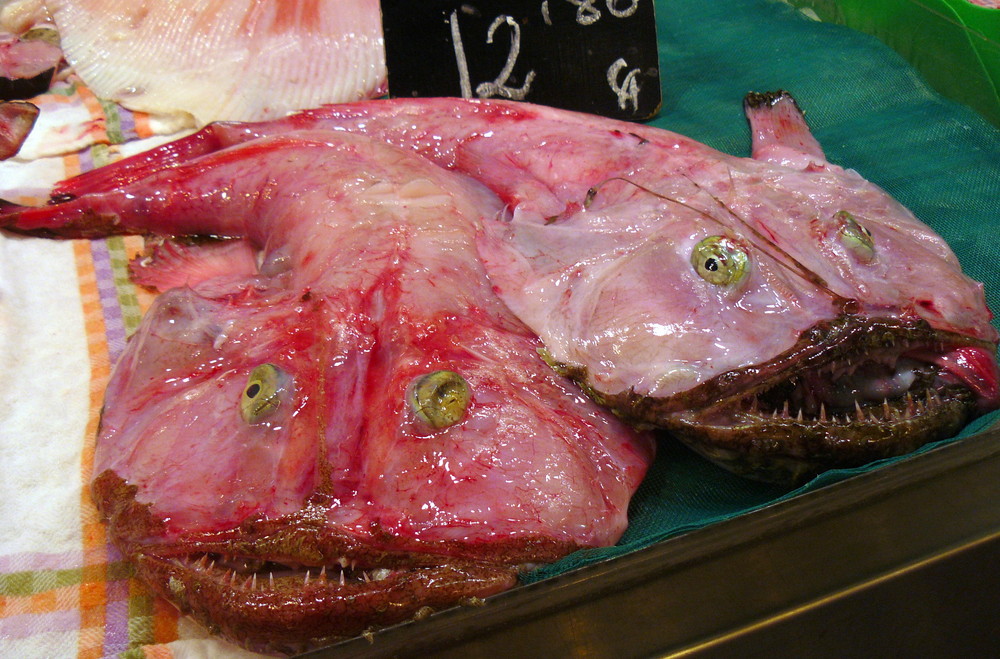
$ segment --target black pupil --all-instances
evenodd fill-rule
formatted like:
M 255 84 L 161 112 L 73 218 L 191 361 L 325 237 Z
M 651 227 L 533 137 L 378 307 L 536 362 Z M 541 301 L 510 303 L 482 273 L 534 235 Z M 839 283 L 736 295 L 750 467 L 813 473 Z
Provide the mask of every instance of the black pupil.
M 255 397 L 260 392 L 261 386 L 257 383 L 252 383 L 246 390 L 246 396 L 251 399 Z
M 706 270 L 713 272 L 717 271 L 719 268 L 719 264 L 715 258 L 708 258 L 705 262 L 704 266 Z

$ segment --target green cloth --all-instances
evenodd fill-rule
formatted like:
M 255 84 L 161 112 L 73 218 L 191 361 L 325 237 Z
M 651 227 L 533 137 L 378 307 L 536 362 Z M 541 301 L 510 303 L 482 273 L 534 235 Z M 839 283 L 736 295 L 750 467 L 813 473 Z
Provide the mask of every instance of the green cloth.
M 789 90 L 797 100 L 830 161 L 853 169 L 886 190 L 946 238 L 960 258 L 968 275 L 986 283 L 990 308 L 1000 311 L 1000 203 L 1000 131 L 973 111 L 938 95 L 900 56 L 873 37 L 836 25 L 816 22 L 778 0 L 661 0 L 656 4 L 664 108 L 652 124 L 678 132 L 735 155 L 749 155 L 750 135 L 742 110 L 742 97 L 749 91 Z M 794 491 L 738 478 L 706 462 L 670 439 L 659 443 L 657 460 L 631 503 L 629 528 L 617 547 L 579 552 L 525 577 L 529 582 L 636 550 L 675 535 L 711 524 L 899 459 L 887 460 L 864 468 L 829 472 Z M 996 412 L 973 423 L 961 436 L 980 431 L 997 419 Z
M 794 6 L 810 9 L 822 20 L 842 24 L 876 36 L 899 52 L 919 70 L 932 87 L 949 97 L 968 104 L 1000 127 L 1000 11 L 974 4 L 969 0 L 785 0 Z

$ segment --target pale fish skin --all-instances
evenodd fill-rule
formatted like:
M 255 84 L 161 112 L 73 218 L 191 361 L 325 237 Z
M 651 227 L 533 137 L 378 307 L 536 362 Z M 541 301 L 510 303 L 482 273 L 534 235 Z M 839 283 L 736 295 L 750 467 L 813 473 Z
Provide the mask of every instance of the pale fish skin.
M 373 0 L 106 0 L 23 0 L 11 4 L 4 13 L 5 24 L 14 32 L 47 15 L 57 28 L 66 60 L 96 96 L 117 102 L 130 110 L 158 114 L 185 114 L 198 127 L 217 120 L 257 121 L 281 117 L 292 111 L 330 103 L 361 100 L 385 93 L 386 72 L 379 3 Z
M 765 480 L 795 483 L 827 468 L 854 466 L 954 435 L 974 416 L 998 407 L 997 337 L 981 284 L 968 278 L 942 238 L 879 188 L 851 170 L 829 162 L 788 93 L 750 94 L 745 104 L 753 139 L 752 158 L 733 157 L 669 131 L 526 104 L 454 99 L 399 99 L 327 107 L 260 124 L 216 124 L 159 152 L 63 184 L 54 191 L 54 201 L 128 182 L 188 157 L 265 135 L 318 127 L 361 133 L 417 152 L 443 167 L 476 179 L 498 195 L 506 207 L 485 224 L 477 245 L 496 293 L 543 341 L 550 364 L 577 380 L 590 395 L 636 425 L 667 429 L 707 456 L 734 471 Z
M 141 232 L 160 236 L 213 235 L 231 239 L 205 243 L 164 241 L 132 266 L 135 281 L 163 290 L 131 339 L 108 384 L 95 456 L 93 492 L 115 541 L 150 586 L 215 632 L 253 649 L 293 652 L 438 609 L 511 588 L 521 567 L 550 562 L 576 549 L 614 544 L 626 528 L 628 503 L 653 458 L 653 442 L 583 395 L 570 380 L 552 371 L 539 355 L 541 343 L 495 296 L 474 246 L 484 218 L 500 212 L 503 204 L 486 187 L 410 153 L 362 136 L 317 130 L 276 135 L 188 159 L 184 164 L 120 187 L 50 207 L 52 222 L 102 217 L 110 223 L 83 233 Z

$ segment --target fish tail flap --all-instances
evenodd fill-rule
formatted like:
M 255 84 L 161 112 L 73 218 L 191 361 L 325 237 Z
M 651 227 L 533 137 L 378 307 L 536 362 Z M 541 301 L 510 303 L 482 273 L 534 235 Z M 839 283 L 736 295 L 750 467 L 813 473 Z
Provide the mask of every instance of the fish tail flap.
M 69 198 L 41 207 L 20 206 L 6 202 L 0 208 L 0 228 L 19 234 L 50 238 L 87 239 L 101 238 L 116 235 L 201 235 L 230 236 L 226 226 L 214 226 L 213 218 L 187 216 L 180 208 L 176 214 L 170 213 L 171 200 L 143 195 L 137 188 L 142 186 L 130 186 L 121 191 L 91 194 L 76 198 Z
M 215 122 L 191 134 L 110 164 L 78 175 L 56 184 L 51 195 L 54 200 L 117 189 L 137 182 L 160 172 L 174 168 L 203 156 L 265 136 L 326 126 L 352 131 L 359 131 L 363 125 L 368 133 L 404 133 L 404 126 L 413 125 L 411 103 L 368 103 L 335 104 L 301 112 L 276 120 L 256 122 Z M 373 113 L 372 106 L 380 110 Z
M 218 123 L 210 125 L 199 131 L 110 164 L 91 170 L 57 183 L 52 190 L 51 198 L 56 201 L 70 197 L 78 197 L 88 194 L 106 192 L 133 184 L 165 170 L 173 168 L 199 157 L 256 137 L 247 124 L 239 131 L 233 124 Z
M 262 191 L 267 173 L 254 166 L 254 156 L 264 156 L 285 146 L 279 138 L 252 141 L 229 148 L 221 148 L 218 142 L 189 142 L 179 148 L 177 162 L 170 162 L 169 152 L 160 151 L 158 156 L 136 162 L 134 168 L 117 170 L 100 179 L 100 173 L 79 187 L 87 191 L 78 196 L 66 191 L 70 186 L 62 187 L 43 207 L 21 207 L 11 204 L 0 208 L 0 228 L 30 235 L 69 238 L 94 238 L 124 234 L 153 234 L 167 236 L 207 236 L 217 238 L 235 238 L 244 236 L 250 208 Z
M 22 206 L 5 201 L 0 201 L 0 228 L 16 233 L 40 237 L 57 238 L 94 238 L 140 232 L 129 230 L 121 224 L 119 215 L 103 204 L 78 203 L 74 200 L 69 203 L 39 207 Z
M 255 252 L 249 241 L 244 239 L 229 240 L 215 240 L 197 243 L 166 240 L 148 246 L 146 252 L 129 263 L 130 276 L 137 284 L 161 291 L 184 286 L 194 287 L 201 282 L 218 277 L 232 277 L 241 278 L 255 275 L 258 271 Z
M 822 147 L 813 136 L 797 103 L 792 96 L 783 90 L 763 93 L 751 92 L 744 98 L 744 110 L 751 129 L 753 159 L 805 170 L 811 164 L 823 164 L 827 162 Z

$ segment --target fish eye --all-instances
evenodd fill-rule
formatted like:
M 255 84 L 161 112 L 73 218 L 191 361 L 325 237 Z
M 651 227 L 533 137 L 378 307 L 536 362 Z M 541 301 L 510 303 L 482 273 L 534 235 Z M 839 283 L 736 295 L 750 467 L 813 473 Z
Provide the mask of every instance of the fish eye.
M 741 281 L 746 275 L 749 269 L 749 257 L 745 249 L 732 240 L 724 236 L 710 236 L 696 244 L 691 254 L 691 263 L 698 275 L 711 284 L 723 286 L 733 285 Z
M 277 410 L 283 397 L 290 387 L 288 374 L 273 364 L 265 363 L 253 369 L 249 375 L 241 397 L 240 406 L 241 416 L 246 423 L 253 425 L 265 419 Z
M 870 263 L 875 257 L 875 250 L 874 239 L 870 231 L 865 227 L 850 213 L 842 210 L 837 212 L 834 216 L 839 225 L 837 234 L 840 243 L 860 261 L 864 263 Z
M 443 428 L 456 424 L 463 418 L 471 399 L 471 391 L 465 379 L 457 373 L 447 370 L 438 370 L 425 375 L 415 380 L 410 389 L 409 402 L 414 413 L 423 421 L 435 429 Z

